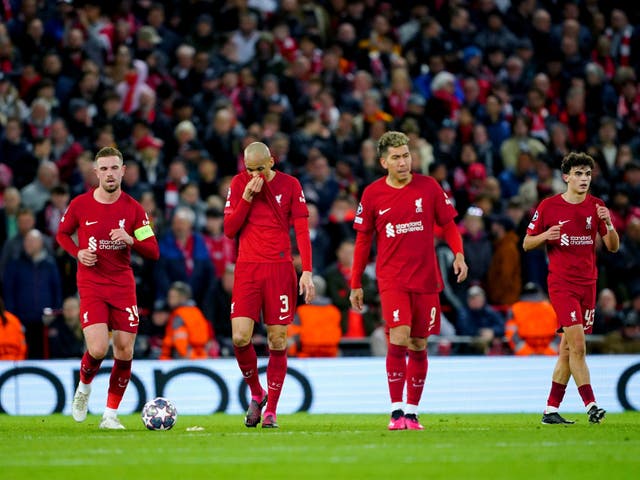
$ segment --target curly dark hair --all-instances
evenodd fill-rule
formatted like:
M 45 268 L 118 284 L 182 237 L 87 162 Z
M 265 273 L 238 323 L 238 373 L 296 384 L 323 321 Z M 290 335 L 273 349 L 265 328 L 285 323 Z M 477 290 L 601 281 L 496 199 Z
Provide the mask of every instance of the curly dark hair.
M 585 153 L 581 152 L 571 152 L 563 158 L 561 165 L 561 170 L 563 174 L 569 174 L 572 168 L 578 166 L 586 166 L 592 169 L 596 166 L 593 157 Z

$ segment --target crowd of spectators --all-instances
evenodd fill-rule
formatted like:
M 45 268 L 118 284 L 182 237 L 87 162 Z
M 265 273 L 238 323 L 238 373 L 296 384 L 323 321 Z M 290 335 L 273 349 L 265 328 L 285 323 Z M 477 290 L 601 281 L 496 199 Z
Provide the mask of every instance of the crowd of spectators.
M 368 269 L 367 313 L 360 320 L 349 311 L 348 293 L 354 233 L 352 223 L 363 188 L 382 174 L 375 152 L 377 138 L 389 128 L 409 135 L 414 171 L 434 176 L 456 204 L 470 276 L 461 286 L 452 281 L 446 244 L 435 246 L 444 276 L 443 306 L 452 332 L 477 337 L 473 347 L 490 353 L 525 285 L 531 282 L 546 291 L 546 261 L 544 251 L 523 252 L 520 245 L 534 207 L 543 197 L 563 191 L 559 160 L 571 150 L 588 151 L 596 160 L 591 190 L 607 203 L 622 241 L 618 254 L 599 254 L 599 301 L 594 333 L 638 336 L 640 294 L 640 9 L 623 0 L 438 0 L 427 2 L 391 2 L 375 0 L 205 0 L 152 2 L 147 0 L 7 0 L 0 3 L 0 271 L 5 308 L 23 322 L 32 351 L 64 357 L 60 332 L 67 328 L 68 354 L 77 356 L 78 328 L 61 317 L 43 330 L 75 294 L 75 262 L 54 243 L 57 225 L 70 199 L 95 185 L 92 158 L 99 148 L 115 144 L 124 154 L 127 167 L 122 189 L 143 203 L 159 239 L 161 258 L 155 265 L 133 255 L 142 321 L 138 356 L 152 356 L 161 349 L 171 284 L 179 281 L 213 328 L 223 356 L 230 329 L 228 314 L 236 244 L 222 235 L 222 213 L 230 178 L 242 168 L 244 147 L 255 140 L 265 142 L 274 154 L 277 168 L 299 177 L 309 204 L 314 273 L 325 279 L 327 296 L 341 311 L 342 332 L 369 335 L 380 329 L 373 267 Z

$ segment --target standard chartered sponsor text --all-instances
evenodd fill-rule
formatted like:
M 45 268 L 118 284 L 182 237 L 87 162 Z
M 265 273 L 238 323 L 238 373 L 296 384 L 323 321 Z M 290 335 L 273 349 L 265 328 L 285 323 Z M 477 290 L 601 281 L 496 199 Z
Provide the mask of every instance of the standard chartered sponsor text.
M 119 241 L 105 240 L 100 240 L 99 243 L 99 249 L 104 250 L 117 250 L 126 248 L 126 244 L 124 242 L 117 240 Z
M 593 244 L 593 240 L 591 236 L 587 235 L 579 235 L 575 236 L 571 236 L 570 239 L 570 244 L 573 245 L 589 245 Z
M 402 224 L 398 224 L 395 226 L 396 234 L 400 234 L 418 231 L 422 231 L 424 228 L 421 220 L 420 221 L 412 222 Z

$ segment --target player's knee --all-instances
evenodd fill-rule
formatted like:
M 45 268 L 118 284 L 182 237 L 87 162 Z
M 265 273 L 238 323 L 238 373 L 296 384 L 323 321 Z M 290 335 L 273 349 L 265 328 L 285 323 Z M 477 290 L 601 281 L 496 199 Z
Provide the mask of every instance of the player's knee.
M 88 351 L 91 356 L 96 359 L 102 359 L 106 356 L 108 351 L 109 345 L 108 343 L 100 343 L 98 344 L 88 345 L 87 348 Z
M 425 350 L 427 345 L 427 338 L 411 337 L 409 340 L 409 347 L 413 350 L 418 351 Z
M 238 332 L 233 332 L 232 337 L 232 341 L 234 346 L 237 347 L 243 347 L 247 345 L 248 345 L 251 340 L 251 336 L 250 333 L 241 331 L 236 331 Z
M 114 347 L 114 357 L 120 359 L 132 359 L 133 357 L 133 347 L 132 347 L 126 346 L 128 347 Z
M 272 337 L 268 338 L 268 344 L 270 349 L 273 350 L 283 350 L 286 348 L 287 344 L 287 339 L 285 338 L 277 337 L 271 338 Z
M 586 345 L 582 342 L 577 342 L 574 344 L 570 345 L 570 352 L 572 356 L 577 357 L 585 357 L 586 355 Z

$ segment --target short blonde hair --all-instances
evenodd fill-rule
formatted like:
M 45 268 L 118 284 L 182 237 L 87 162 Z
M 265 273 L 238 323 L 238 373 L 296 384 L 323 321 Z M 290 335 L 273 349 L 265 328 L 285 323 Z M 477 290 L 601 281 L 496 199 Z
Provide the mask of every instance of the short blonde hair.
M 123 161 L 123 155 L 117 148 L 109 146 L 108 147 L 104 147 L 99 150 L 95 156 L 94 161 L 96 161 L 100 158 L 116 156 L 117 157 L 122 161 Z
M 379 158 L 385 157 L 390 147 L 393 148 L 408 145 L 410 139 L 404 133 L 397 131 L 388 131 L 381 136 L 378 142 L 377 149 L 377 154 Z

